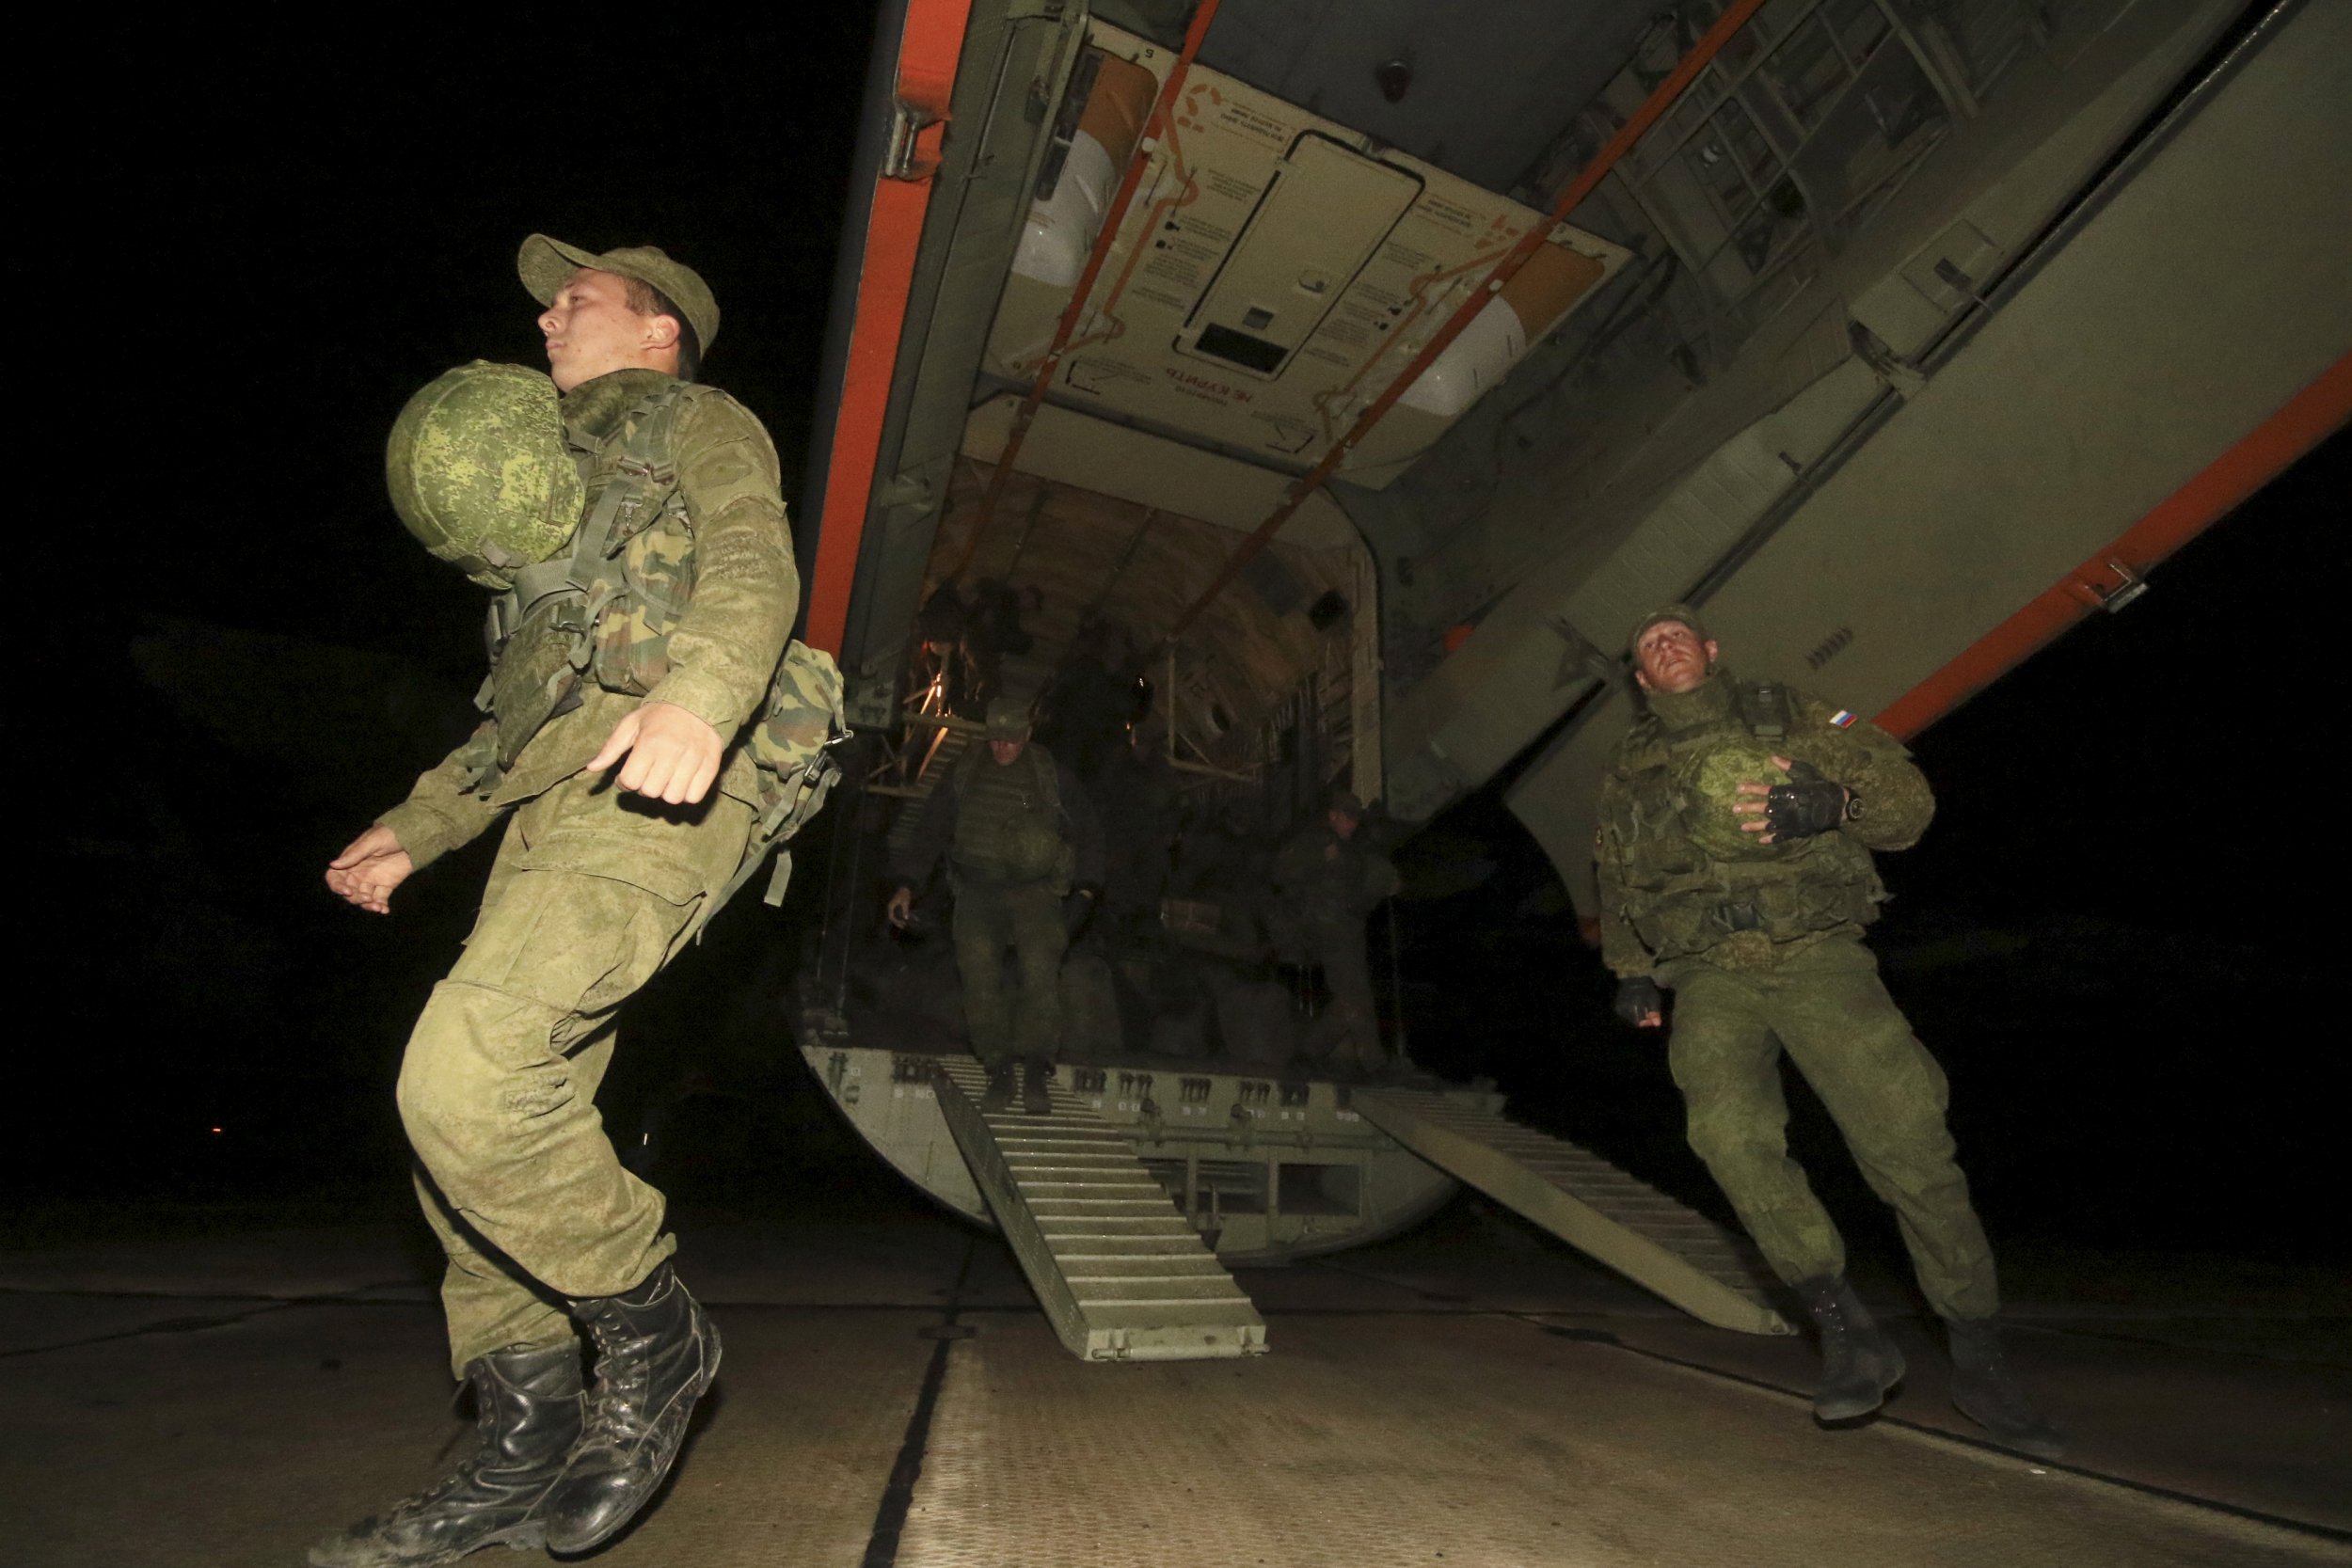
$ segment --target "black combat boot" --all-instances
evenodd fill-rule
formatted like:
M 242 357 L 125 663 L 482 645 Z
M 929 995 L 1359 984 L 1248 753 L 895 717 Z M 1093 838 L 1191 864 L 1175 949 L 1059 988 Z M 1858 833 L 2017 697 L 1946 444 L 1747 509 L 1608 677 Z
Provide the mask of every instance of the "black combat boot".
M 1899 1349 L 1884 1336 L 1849 1284 L 1840 1277 L 1824 1276 L 1800 1282 L 1794 1287 L 1819 1328 L 1823 1368 L 1812 1408 L 1817 1419 L 1827 1423 L 1851 1420 L 1875 1411 L 1904 1375 L 1907 1368 Z
M 1996 1319 L 1946 1321 L 1954 1371 L 1952 1388 L 1953 1405 L 2002 1445 L 2042 1457 L 2056 1459 L 2062 1455 L 2064 1439 L 2022 1387 L 2005 1358 Z
M 585 1551 L 615 1534 L 658 1489 L 678 1451 L 694 1406 L 715 1378 L 723 1349 L 716 1329 L 665 1261 L 636 1288 L 617 1296 L 572 1301 L 572 1310 L 586 1327 L 597 1353 L 595 1383 L 580 1444 L 543 1508 L 547 1546 L 561 1553 Z
M 1043 1057 L 1029 1057 L 1024 1064 L 1022 1089 L 1023 1110 L 1028 1116 L 1048 1116 L 1052 1110 L 1049 1084 L 1054 1065 Z
M 501 1544 L 519 1550 L 540 1546 L 546 1535 L 540 1508 L 582 1429 L 582 1383 L 579 1343 L 571 1340 L 558 1346 L 505 1349 L 475 1359 L 465 1370 L 477 1400 L 476 1446 L 451 1475 L 428 1489 L 310 1548 L 307 1560 L 316 1568 L 421 1568 L 453 1562 L 478 1549 Z
M 983 1113 L 996 1113 L 1009 1109 L 1019 1091 L 1013 1064 L 1008 1060 L 987 1066 L 987 1085 L 979 1103 Z

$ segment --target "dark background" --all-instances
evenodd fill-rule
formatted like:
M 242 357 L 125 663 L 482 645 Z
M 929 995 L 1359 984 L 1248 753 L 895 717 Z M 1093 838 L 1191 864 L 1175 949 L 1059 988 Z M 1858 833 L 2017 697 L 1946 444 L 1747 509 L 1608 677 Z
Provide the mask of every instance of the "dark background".
M 72 285 L 18 297 L 77 336 L 66 493 L 68 550 L 20 556 L 41 593 L 29 686 L 18 754 L 34 783 L 16 1043 L 22 1241 L 175 1206 L 404 1205 L 404 1157 L 388 1091 L 409 1021 L 469 924 L 486 843 L 419 876 L 389 920 L 351 912 L 323 891 L 323 863 L 465 731 L 480 663 L 478 596 L 405 537 L 382 499 L 382 435 L 413 388 L 469 356 L 538 363 L 538 336 L 512 257 L 533 229 L 588 246 L 660 242 L 706 273 L 726 313 L 707 371 L 770 423 L 798 496 L 870 23 L 853 8 L 781 11 L 706 35 L 551 11 L 544 33 L 477 18 L 444 35 L 405 24 L 362 45 L 271 25 L 123 40 L 115 114 L 74 121 L 60 157 L 89 220 L 56 242 Z M 1898 896 L 1877 939 L 1892 988 L 1952 1074 L 1962 1151 L 1996 1236 L 2301 1259 L 2342 1256 L 2333 972 L 2348 896 L 2329 781 L 2344 705 L 2326 588 L 2340 575 L 2347 459 L 2341 436 L 2158 571 L 2142 602 L 2088 624 L 1917 740 L 1942 812 L 1922 847 L 1883 863 Z M 1699 1202 L 1714 1202 L 1685 1148 L 1657 1040 L 1620 1029 L 1555 877 L 1490 791 L 1450 813 L 1403 856 L 1436 880 L 1478 861 L 1495 869 L 1473 890 L 1397 907 L 1403 1023 L 1425 1065 L 1496 1079 L 1518 1105 Z M 817 1104 L 789 1045 L 785 1000 L 815 891 L 782 914 L 745 900 L 641 999 L 607 1102 L 624 1145 L 656 1106 L 679 1106 L 660 1179 L 675 1191 L 791 1204 L 896 1190 Z M 1796 1139 L 1850 1214 L 1867 1210 L 1842 1152 L 1802 1103 Z

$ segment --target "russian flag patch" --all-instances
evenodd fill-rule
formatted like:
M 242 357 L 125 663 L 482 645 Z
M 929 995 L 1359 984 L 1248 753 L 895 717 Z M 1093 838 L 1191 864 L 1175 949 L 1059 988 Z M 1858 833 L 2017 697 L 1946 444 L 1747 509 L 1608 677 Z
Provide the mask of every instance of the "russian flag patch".
M 1851 711 L 1841 709 L 1831 716 L 1828 721 L 1832 726 L 1842 729 L 1850 726 L 1856 721 L 1858 716 Z

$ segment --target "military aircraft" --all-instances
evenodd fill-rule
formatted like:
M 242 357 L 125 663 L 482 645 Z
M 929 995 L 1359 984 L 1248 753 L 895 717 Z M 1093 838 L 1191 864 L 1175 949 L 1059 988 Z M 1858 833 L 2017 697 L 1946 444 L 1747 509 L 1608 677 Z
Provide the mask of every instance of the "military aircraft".
M 1902 736 L 1915 733 L 2084 617 L 2125 610 L 2157 563 L 2352 415 L 2352 282 L 2343 195 L 2352 177 L 2352 7 L 2210 0 L 893 0 L 869 80 L 806 509 L 818 523 L 807 639 L 838 655 L 866 752 L 825 878 L 830 918 L 801 1045 L 834 1101 L 896 1167 L 951 1207 L 1005 1229 L 1069 1349 L 1099 1359 L 1231 1355 L 1263 1349 L 1263 1325 L 1218 1263 L 1299 1257 L 1409 1225 L 1467 1180 L 1712 1323 L 1787 1333 L 1728 1236 L 1589 1154 L 1509 1123 L 1492 1092 L 1409 1079 L 1343 1083 L 1251 1058 L 1247 915 L 1213 884 L 1156 901 L 1157 932 L 1073 958 L 1073 1038 L 1050 1117 L 983 1116 L 948 1004 L 920 1019 L 951 974 L 910 975 L 876 923 L 878 857 L 969 738 L 976 690 L 1036 697 L 1082 659 L 1110 673 L 1195 819 L 1279 832 L 1343 787 L 1409 827 L 1513 768 L 1507 800 L 1589 913 L 1595 784 L 1630 710 L 1619 649 L 1645 609 L 1687 599 L 1750 664 L 1816 683 Z M 944 588 L 1020 622 L 985 652 L 924 617 Z M 1184 1039 L 1151 1032 L 1151 999 L 1173 965 L 1218 1023 Z

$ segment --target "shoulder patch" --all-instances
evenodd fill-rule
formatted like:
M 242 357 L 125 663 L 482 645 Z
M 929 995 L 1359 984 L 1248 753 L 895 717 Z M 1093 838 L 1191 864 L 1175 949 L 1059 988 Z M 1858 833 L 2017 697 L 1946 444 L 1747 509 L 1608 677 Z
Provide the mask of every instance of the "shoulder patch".
M 1829 717 L 1827 721 L 1831 726 L 1841 729 L 1849 727 L 1856 721 L 1858 715 L 1849 710 L 1839 709 Z

